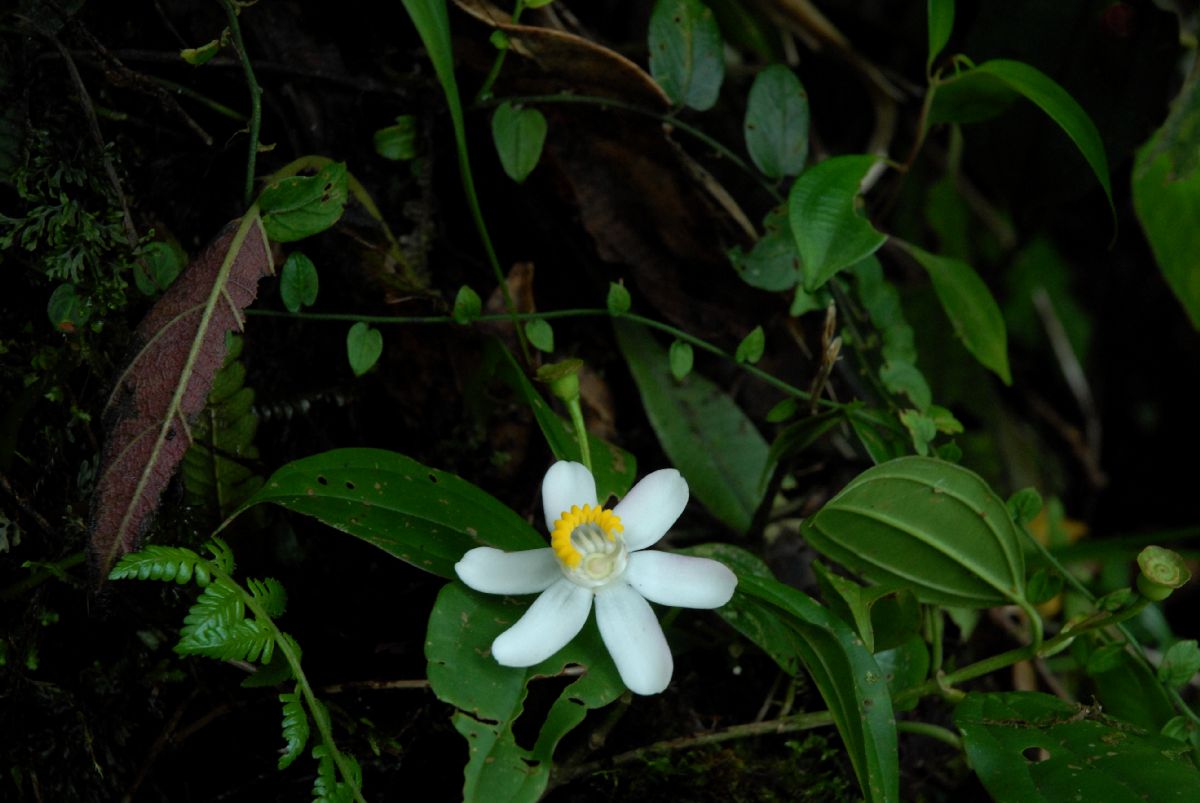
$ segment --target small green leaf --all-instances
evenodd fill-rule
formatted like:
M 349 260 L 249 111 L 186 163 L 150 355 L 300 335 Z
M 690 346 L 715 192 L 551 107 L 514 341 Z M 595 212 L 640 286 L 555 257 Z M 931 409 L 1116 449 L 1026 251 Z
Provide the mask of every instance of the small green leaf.
M 757 326 L 745 336 L 738 346 L 735 353 L 735 362 L 756 364 L 762 357 L 765 346 L 765 335 L 761 326 Z
M 285 306 L 291 313 L 299 313 L 304 306 L 312 306 L 316 301 L 319 287 L 318 274 L 315 266 L 307 256 L 298 251 L 290 254 L 285 262 L 280 274 L 280 293 Z
M 506 101 L 495 110 L 491 123 L 493 141 L 505 173 L 517 183 L 522 183 L 538 164 L 547 132 L 547 121 L 538 109 L 516 107 Z
M 366 322 L 357 322 L 349 330 L 347 336 L 347 355 L 350 366 L 356 376 L 361 376 L 371 369 L 381 356 L 383 347 L 383 338 L 380 331 L 371 327 Z
M 1062 575 L 1053 569 L 1043 568 L 1035 572 L 1028 580 L 1026 591 L 1026 600 L 1032 605 L 1040 605 L 1049 601 L 1058 595 L 1062 590 L 1064 581 Z
M 230 31 L 226 28 L 220 37 L 196 48 L 184 48 L 180 50 L 180 56 L 184 61 L 193 66 L 199 66 L 205 64 L 218 54 L 230 35 Z
M 671 374 L 679 381 L 683 380 L 692 372 L 694 361 L 694 353 L 691 344 L 676 339 L 671 345 L 668 353 L 668 357 Z
M 875 156 L 851 155 L 830 158 L 806 170 L 793 184 L 788 197 L 789 220 L 803 266 L 805 287 L 810 293 L 819 288 L 839 271 L 868 257 L 881 247 L 887 237 L 873 228 L 858 207 L 859 188 L 867 173 L 878 160 Z
M 767 459 L 768 447 L 755 425 L 721 388 L 694 371 L 682 381 L 673 380 L 666 351 L 644 327 L 625 320 L 614 320 L 618 344 L 634 378 L 650 423 L 671 463 L 685 476 L 695 498 L 707 507 L 715 517 L 740 533 L 746 530 L 761 499 L 758 483 Z
M 953 414 L 949 409 L 938 405 L 930 405 L 926 412 L 934 422 L 936 427 L 939 432 L 950 435 L 963 433 L 964 429 L 963 425 Z
M 385 127 L 376 131 L 373 136 L 373 143 L 375 150 L 381 157 L 395 161 L 404 161 L 414 159 L 416 155 L 416 124 L 415 117 L 411 115 L 402 115 L 397 117 L 394 125 Z
M 819 511 L 805 520 L 802 532 L 810 546 L 835 561 L 880 583 L 907 584 L 924 602 L 961 607 L 988 607 L 1005 601 L 1024 605 L 1024 558 L 1007 509 L 982 478 L 965 468 L 933 458 L 903 457 L 877 466 L 859 475 Z
M 1040 494 L 1035 488 L 1027 487 L 1014 492 L 1006 502 L 1006 506 L 1014 522 L 1021 526 L 1027 524 L 1039 514 L 1043 507 L 1043 500 Z
M 955 11 L 955 0 L 927 0 L 928 32 L 928 46 L 927 71 L 932 72 L 933 64 L 948 42 L 953 30 Z
M 478 318 L 482 311 L 482 301 L 479 295 L 467 285 L 462 285 L 456 295 L 452 310 L 452 318 L 458 323 L 464 325 L 469 324 Z
M 56 288 L 47 303 L 47 314 L 55 329 L 68 333 L 74 333 L 90 319 L 90 306 L 77 294 L 75 284 L 67 283 Z
M 799 175 L 803 169 L 807 155 L 810 113 L 807 95 L 801 83 L 787 66 L 779 64 L 766 68 L 757 75 L 748 95 L 747 108 L 743 127 L 748 152 L 755 164 L 763 174 L 772 179 Z
M 1200 226 L 1180 225 L 1180 221 L 1200 220 L 1200 170 L 1194 170 L 1188 175 L 1175 180 L 1171 178 L 1172 162 L 1169 154 L 1155 149 L 1163 140 L 1164 134 L 1161 128 L 1152 139 L 1138 151 L 1133 172 L 1132 193 L 1135 212 L 1159 268 L 1176 298 L 1182 306 L 1195 329 L 1200 330 L 1200 272 L 1197 268 L 1196 255 L 1200 253 Z
M 283 706 L 283 720 L 282 729 L 285 742 L 284 751 L 278 761 L 278 769 L 283 770 L 289 766 L 302 754 L 310 736 L 310 728 L 307 715 L 303 706 L 299 685 L 292 692 L 279 695 L 279 699 Z
M 766 420 L 770 423 L 780 423 L 789 419 L 796 415 L 799 410 L 799 406 L 797 402 L 794 398 L 785 398 L 769 410 L 766 416 Z
M 741 278 L 750 286 L 769 291 L 781 291 L 790 289 L 798 284 L 802 276 L 799 255 L 788 221 L 786 206 L 781 206 L 769 212 L 763 222 L 764 233 L 747 254 L 737 245 L 728 252 L 728 257 Z
M 919 456 L 928 456 L 930 443 L 935 439 L 937 432 L 936 426 L 930 417 L 916 410 L 908 409 L 900 412 L 898 418 L 908 431 L 910 435 L 914 449 Z
M 698 0 L 657 0 L 651 15 L 648 36 L 650 73 L 673 103 L 703 111 L 715 105 L 724 75 L 724 54 L 720 32 L 712 12 Z
M 545 319 L 532 319 L 525 324 L 525 332 L 531 344 L 541 351 L 547 353 L 554 352 L 554 336 L 552 326 Z
M 1003 111 L 1017 95 L 1024 97 L 1042 109 L 1071 139 L 1087 162 L 1104 190 L 1114 218 L 1116 214 L 1104 144 L 1096 127 L 1086 112 L 1064 88 L 1036 68 L 1022 62 L 996 58 L 934 85 L 935 94 L 927 121 L 929 126 L 942 122 L 976 122 L 991 118 Z
M 826 309 L 827 305 L 821 297 L 823 293 L 815 294 L 809 293 L 801 283 L 796 286 L 794 297 L 789 309 L 789 316 L 798 317 L 813 311 Z
M 932 395 L 924 375 L 912 364 L 906 361 L 898 360 L 889 360 L 879 369 L 879 376 L 885 387 L 893 394 L 904 394 L 909 398 L 918 411 L 925 411 L 930 407 L 932 400 Z
M 153 296 L 162 292 L 172 284 L 182 269 L 186 261 L 186 257 L 178 247 L 162 241 L 152 241 L 144 247 L 133 267 L 133 273 L 135 284 L 144 295 Z
M 934 255 L 910 244 L 902 243 L 902 247 L 928 272 L 937 296 L 955 331 L 969 352 L 985 367 L 997 374 L 1007 386 L 1012 384 L 1007 349 L 1007 333 L 1003 316 L 988 287 L 968 264 L 960 260 Z
M 606 301 L 607 308 L 611 314 L 617 315 L 625 313 L 629 311 L 632 303 L 630 294 L 627 288 L 622 284 L 611 282 L 609 288 Z
M 1200 669 L 1200 648 L 1195 640 L 1186 640 L 1177 642 L 1168 649 L 1158 669 L 1158 677 L 1168 688 L 1177 688 L 1186 685 Z
M 348 173 L 344 163 L 330 163 L 312 177 L 296 176 L 282 179 L 267 186 L 257 200 L 263 225 L 270 239 L 276 242 L 290 242 L 314 235 L 330 227 L 339 220 L 343 212 L 348 190 Z

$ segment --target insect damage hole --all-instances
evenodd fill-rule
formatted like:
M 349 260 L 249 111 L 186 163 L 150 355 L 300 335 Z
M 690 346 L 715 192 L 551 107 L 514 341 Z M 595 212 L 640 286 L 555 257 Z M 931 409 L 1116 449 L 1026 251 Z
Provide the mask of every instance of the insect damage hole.
M 1022 756 L 1031 763 L 1040 763 L 1050 758 L 1050 753 L 1042 747 L 1034 746 L 1025 748 L 1022 752 Z

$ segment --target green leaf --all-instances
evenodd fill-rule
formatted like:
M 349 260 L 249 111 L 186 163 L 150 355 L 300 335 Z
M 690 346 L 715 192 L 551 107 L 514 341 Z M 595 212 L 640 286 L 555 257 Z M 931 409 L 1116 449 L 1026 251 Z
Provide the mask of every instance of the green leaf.
M 458 323 L 464 325 L 469 324 L 480 316 L 482 311 L 482 301 L 479 295 L 467 285 L 462 285 L 456 295 L 452 310 L 452 317 Z
M 526 375 L 514 356 L 498 340 L 491 340 L 488 347 L 498 364 L 500 377 L 523 397 L 532 410 L 539 427 L 556 459 L 581 462 L 581 455 L 577 434 L 571 423 L 553 411 Z M 588 434 L 593 473 L 596 482 L 598 498 L 602 503 L 610 497 L 623 497 L 633 485 L 637 472 L 636 458 L 625 450 L 593 435 Z
M 310 729 L 307 715 L 301 700 L 300 689 L 297 685 L 293 692 L 279 695 L 279 699 L 283 706 L 283 720 L 282 729 L 285 742 L 284 752 L 278 760 L 278 769 L 282 770 L 290 766 L 303 751 L 310 736 Z
M 781 206 L 769 212 L 763 222 L 764 233 L 747 254 L 738 245 L 728 251 L 728 257 L 741 278 L 750 286 L 769 291 L 781 291 L 790 289 L 799 283 L 802 273 L 797 247 L 788 222 L 786 206 Z
M 669 367 L 672 375 L 677 381 L 682 381 L 691 373 L 694 363 L 694 352 L 692 347 L 689 343 L 679 340 L 674 340 L 671 345 L 668 354 Z
M 247 589 L 255 600 L 261 604 L 267 615 L 273 618 L 281 616 L 285 611 L 287 603 L 287 594 L 281 583 L 273 578 L 266 578 L 262 580 L 250 578 L 245 581 Z
M 856 405 L 847 411 L 847 417 L 856 436 L 875 464 L 879 464 L 910 454 L 908 445 L 911 441 L 910 437 L 894 416 L 875 410 Z
M 935 61 L 948 42 L 953 30 L 955 11 L 955 0 L 927 0 L 928 55 L 927 60 L 927 71 L 931 72 Z
M 1006 326 L 1001 312 L 987 286 L 969 265 L 960 260 L 934 255 L 910 244 L 902 243 L 902 247 L 929 273 L 936 294 L 956 333 L 970 353 L 985 367 L 997 374 L 1007 386 L 1012 384 L 1008 359 Z
M 186 258 L 179 247 L 162 241 L 154 241 L 145 245 L 133 267 L 133 275 L 136 286 L 145 296 L 154 296 L 168 288 L 179 274 L 186 262 Z
M 360 321 L 354 324 L 348 331 L 346 345 L 349 364 L 356 377 L 361 376 L 371 369 L 381 356 L 383 347 L 383 338 L 381 332 Z
M 748 95 L 747 108 L 743 128 L 748 152 L 755 164 L 763 174 L 772 179 L 799 175 L 803 169 L 807 155 L 810 114 L 807 93 L 793 72 L 785 65 L 777 64 L 766 68 L 757 75 Z
M 912 635 L 898 645 L 875 653 L 874 658 L 888 682 L 890 692 L 894 695 L 902 691 L 920 685 L 929 677 L 930 661 L 929 647 L 919 635 Z M 918 700 L 913 700 L 904 707 L 897 711 L 910 710 L 916 707 Z
M 295 176 L 282 179 L 267 186 L 259 197 L 258 204 L 262 217 L 262 223 L 270 239 L 276 242 L 290 242 L 314 235 L 330 227 L 339 220 L 343 212 L 348 190 L 348 173 L 345 163 L 330 163 L 312 177 Z
M 666 351 L 645 328 L 627 321 L 616 320 L 614 325 L 619 345 L 636 383 L 649 420 L 667 456 L 686 479 L 694 496 L 720 520 L 738 532 L 745 532 L 760 500 L 758 481 L 766 462 L 768 446 L 754 425 L 723 390 L 699 374 L 693 373 L 680 382 L 671 377 Z
M 1115 220 L 1116 215 L 1105 148 L 1099 132 L 1086 112 L 1065 89 L 1039 70 L 1025 63 L 1006 59 L 994 59 L 934 85 L 935 94 L 927 121 L 928 127 L 943 122 L 978 122 L 995 116 L 1004 110 L 1018 95 L 1024 97 L 1042 109 L 1071 139 L 1087 162 L 1104 190 Z
M 1014 522 L 1020 525 L 1027 524 L 1034 519 L 1043 508 L 1043 500 L 1040 494 L 1035 488 L 1027 487 L 1014 492 L 1006 502 L 1006 506 Z
M 1172 689 L 1185 686 L 1200 669 L 1200 649 L 1195 639 L 1176 642 L 1170 647 L 1164 656 L 1157 673 L 1159 679 L 1165 685 Z
M 915 365 L 903 360 L 889 360 L 879 369 L 879 376 L 887 390 L 894 394 L 902 394 L 907 396 L 919 411 L 926 411 L 932 403 L 932 393 L 924 376 Z
M 1186 312 L 1194 328 L 1200 330 L 1200 272 L 1196 265 L 1196 256 L 1200 251 L 1200 227 L 1193 225 L 1179 225 L 1181 221 L 1200 221 L 1200 170 L 1194 170 L 1187 177 L 1171 180 L 1172 161 L 1168 152 L 1156 151 L 1156 145 L 1162 142 L 1164 134 L 1161 128 L 1154 138 L 1138 151 L 1132 178 L 1132 193 L 1135 212 L 1163 277 Z
M 860 212 L 858 204 L 861 183 L 878 158 L 865 155 L 849 155 L 830 158 L 808 169 L 793 183 L 788 200 L 789 220 L 803 267 L 805 289 L 814 292 L 839 271 L 870 256 L 887 240 L 886 236 L 877 231 Z
M 186 616 L 175 651 L 183 655 L 200 655 L 220 660 L 242 660 L 266 663 L 270 661 L 275 645 L 272 630 L 265 624 L 253 619 L 246 619 L 243 592 L 230 581 L 219 579 L 203 589 L 202 593 Z
M 842 411 L 834 409 L 814 416 L 806 416 L 783 429 L 776 437 L 770 446 L 761 482 L 765 483 L 777 463 L 790 458 L 806 450 L 837 424 L 845 420 Z M 771 412 L 790 402 L 795 406 L 794 400 L 786 399 L 774 408 Z M 772 419 L 769 412 L 768 420 Z
M 766 419 L 768 423 L 781 423 L 795 416 L 799 410 L 799 405 L 796 399 L 788 397 L 784 399 L 771 408 L 766 415 Z
M 47 314 L 51 322 L 57 330 L 69 333 L 76 331 L 89 320 L 91 312 L 90 306 L 77 294 L 75 284 L 67 283 L 59 286 L 53 291 L 47 304 Z
M 416 132 L 415 117 L 411 115 L 402 115 L 397 117 L 394 125 L 378 129 L 373 136 L 373 144 L 376 151 L 381 157 L 395 161 L 406 161 L 416 158 Z
M 1116 650 L 1114 659 L 1098 668 L 1092 667 L 1092 656 L 1086 652 L 1091 646 L 1091 640 L 1078 640 L 1074 646 L 1077 662 L 1088 670 L 1096 696 L 1108 714 L 1147 730 L 1157 731 L 1173 717 L 1176 712 L 1162 685 L 1144 662 L 1136 659 L 1123 649 Z
M 272 503 L 308 516 L 365 541 L 421 569 L 446 578 L 455 577 L 453 567 L 466 551 L 482 544 L 511 551 L 544 547 L 547 542 L 516 513 L 476 486 L 455 475 L 429 468 L 403 455 L 384 450 L 353 448 L 332 450 L 283 465 L 268 480 L 262 489 L 239 508 L 239 513 L 259 503 Z
M 1042 605 L 1060 594 L 1064 583 L 1062 575 L 1053 569 L 1043 568 L 1035 572 L 1028 580 L 1026 594 L 1027 600 L 1033 605 Z
M 929 445 L 936 438 L 937 430 L 936 425 L 930 417 L 916 410 L 908 409 L 900 412 L 898 418 L 910 435 L 914 449 L 918 455 L 924 456 L 929 453 Z
M 187 584 L 195 576 L 198 586 L 207 586 L 211 575 L 207 561 L 190 549 L 152 544 L 137 552 L 126 554 L 117 562 L 108 575 L 109 580 L 128 579 L 174 581 L 182 585 Z
M 607 308 L 611 314 L 617 315 L 625 313 L 629 311 L 632 303 L 630 294 L 627 288 L 622 284 L 611 282 L 609 288 L 606 301 Z
M 649 22 L 648 42 L 650 54 L 649 63 L 651 75 L 673 103 L 704 111 L 715 105 L 724 75 L 724 54 L 720 32 L 712 12 L 698 0 L 657 0 Z
M 765 346 L 765 335 L 761 326 L 757 326 L 745 336 L 738 346 L 735 353 L 735 362 L 756 364 L 762 357 Z
M 1134 803 L 1138 801 L 1189 801 L 1200 787 L 1200 774 L 1190 759 L 1187 744 L 1143 732 L 1092 708 L 1031 691 L 987 694 L 970 693 L 955 709 L 955 722 L 962 734 L 968 760 L 987 790 L 998 803 L 1051 803 L 1068 800 L 1091 800 L 1109 803 Z
M 536 801 L 545 789 L 557 745 L 564 736 L 582 721 L 588 711 L 611 703 L 625 690 L 592 620 L 570 644 L 539 665 L 525 669 L 500 666 L 490 655 L 490 643 L 524 613 L 529 601 L 517 602 L 510 598 L 482 595 L 454 582 L 442 588 L 430 617 L 425 652 L 428 663 L 427 674 L 436 696 L 458 709 L 453 718 L 454 727 L 467 738 L 471 752 L 464 772 L 463 800 L 472 803 L 496 801 Z M 530 679 L 559 674 L 568 663 L 586 667 L 586 673 L 563 689 L 552 704 L 530 750 L 518 744 L 512 729 L 522 713 Z
M 506 101 L 495 110 L 491 123 L 493 141 L 505 173 L 517 183 L 522 183 L 538 164 L 541 154 L 547 130 L 546 120 L 540 111 L 530 108 L 518 108 Z
M 878 582 L 907 584 L 922 601 L 960 607 L 988 607 L 1005 602 L 1024 605 L 1024 560 L 1013 524 L 1004 505 L 982 478 L 965 468 L 933 458 L 905 457 L 885 463 L 863 472 L 814 515 L 805 520 L 802 531 L 807 542 L 827 557 Z
M 219 53 L 231 33 L 226 28 L 220 37 L 196 48 L 184 48 L 180 50 L 180 57 L 191 66 L 199 66 L 208 62 Z
M 525 324 L 525 332 L 531 344 L 541 351 L 549 353 L 554 352 L 554 338 L 552 326 L 544 319 L 532 319 Z
M 285 306 L 291 313 L 299 313 L 304 306 L 313 306 L 318 295 L 319 283 L 317 271 L 311 260 L 301 252 L 294 252 L 288 256 L 282 269 L 280 279 L 280 293 Z

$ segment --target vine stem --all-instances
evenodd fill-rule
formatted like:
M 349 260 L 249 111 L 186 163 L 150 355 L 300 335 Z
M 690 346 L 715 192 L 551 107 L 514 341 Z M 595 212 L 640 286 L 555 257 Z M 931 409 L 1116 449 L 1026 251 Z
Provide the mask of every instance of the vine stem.
M 545 320 L 581 317 L 609 317 L 615 320 L 628 320 L 668 334 L 697 348 L 734 363 L 742 370 L 788 394 L 802 400 L 811 400 L 809 393 L 751 364 L 737 361 L 733 355 L 710 343 L 669 324 L 630 312 L 616 313 L 600 308 L 577 308 L 542 312 L 482 315 L 474 318 L 472 322 L 523 321 L 541 319 Z M 359 321 L 378 324 L 444 324 L 457 323 L 452 316 L 374 316 L 349 313 L 293 313 L 276 310 L 250 310 L 246 314 L 263 317 L 274 317 L 321 321 Z M 817 401 L 819 405 L 832 409 L 848 409 L 857 406 L 853 403 L 841 403 L 822 398 Z
M 234 46 L 242 65 L 250 95 L 251 110 L 248 129 L 249 141 L 246 176 L 244 190 L 244 204 L 249 206 L 252 200 L 257 156 L 261 125 L 261 88 L 257 81 L 244 44 L 238 20 L 238 10 L 233 0 L 221 0 L 225 9 Z

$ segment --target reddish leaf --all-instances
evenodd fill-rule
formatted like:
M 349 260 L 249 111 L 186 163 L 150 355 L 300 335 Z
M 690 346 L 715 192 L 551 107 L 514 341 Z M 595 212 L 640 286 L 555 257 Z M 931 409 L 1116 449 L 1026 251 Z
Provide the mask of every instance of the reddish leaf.
M 267 238 L 257 214 L 236 224 L 231 223 L 183 273 L 151 309 L 135 332 L 138 351 L 117 381 L 105 412 L 106 437 L 100 474 L 92 504 L 90 552 L 102 583 L 115 560 L 133 549 L 155 513 L 161 495 L 192 442 L 190 425 L 204 408 L 214 377 L 224 361 L 227 332 L 243 329 L 244 317 L 241 310 L 254 300 L 259 278 L 274 272 Z

